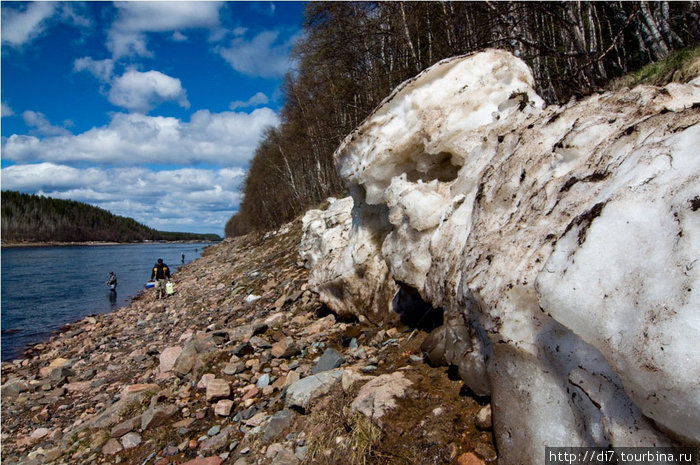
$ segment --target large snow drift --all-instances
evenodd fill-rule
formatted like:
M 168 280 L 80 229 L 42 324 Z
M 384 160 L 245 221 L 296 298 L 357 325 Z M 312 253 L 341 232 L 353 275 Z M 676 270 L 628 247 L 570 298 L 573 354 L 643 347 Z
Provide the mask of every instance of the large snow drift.
M 564 106 L 546 106 L 533 90 L 532 74 L 524 63 L 506 52 L 492 51 L 442 61 L 399 87 L 336 151 L 337 168 L 349 185 L 353 199 L 333 200 L 328 210 L 307 213 L 301 253 L 311 268 L 311 281 L 329 307 L 378 323 L 398 319 L 391 302 L 399 288 L 413 287 L 426 302 L 445 309 L 445 324 L 431 333 L 426 348 L 430 356 L 457 366 L 464 381 L 477 393 L 491 395 L 500 464 L 542 464 L 545 446 L 647 446 L 680 443 L 700 445 L 700 185 L 700 86 L 671 84 L 664 88 L 644 87 L 593 96 Z

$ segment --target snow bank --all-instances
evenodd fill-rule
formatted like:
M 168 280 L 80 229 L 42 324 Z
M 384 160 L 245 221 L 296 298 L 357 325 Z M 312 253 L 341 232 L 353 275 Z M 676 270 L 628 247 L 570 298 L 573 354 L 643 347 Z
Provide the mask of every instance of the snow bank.
M 327 212 L 311 211 L 305 219 L 304 256 L 311 267 L 311 282 L 331 308 L 377 322 L 396 320 L 391 303 L 400 283 L 415 288 L 426 302 L 445 309 L 445 325 L 430 334 L 428 344 L 447 362 L 458 366 L 464 382 L 478 392 L 492 395 L 494 428 L 502 463 L 542 463 L 545 446 L 645 446 L 681 443 L 700 444 L 700 271 L 700 111 L 700 86 L 673 84 L 663 88 L 644 87 L 592 96 L 582 101 L 547 108 L 535 93 L 531 73 L 524 63 L 503 51 L 493 51 L 445 60 L 403 84 L 345 140 L 335 154 L 339 171 L 347 181 L 353 198 L 334 201 Z

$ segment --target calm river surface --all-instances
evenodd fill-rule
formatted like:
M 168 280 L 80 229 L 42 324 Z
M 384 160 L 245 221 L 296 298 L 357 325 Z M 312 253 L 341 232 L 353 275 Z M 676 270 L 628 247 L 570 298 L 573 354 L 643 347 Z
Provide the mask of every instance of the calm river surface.
M 184 244 L 146 244 L 3 248 L 1 252 L 1 355 L 3 361 L 9 361 L 20 356 L 25 346 L 47 340 L 52 333 L 67 323 L 75 322 L 89 315 L 106 313 L 124 306 L 144 288 L 145 282 L 150 278 L 151 268 L 158 258 L 162 258 L 174 273 L 181 267 L 181 253 L 185 254 L 186 263 L 198 258 L 209 243 L 189 243 Z M 106 283 L 110 271 L 114 271 L 118 279 L 116 298 L 110 294 L 109 287 Z

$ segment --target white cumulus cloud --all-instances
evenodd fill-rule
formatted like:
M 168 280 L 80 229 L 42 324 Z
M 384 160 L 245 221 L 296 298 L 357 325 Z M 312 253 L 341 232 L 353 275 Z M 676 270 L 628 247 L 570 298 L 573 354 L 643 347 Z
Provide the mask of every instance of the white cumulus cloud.
M 206 110 L 196 111 L 188 123 L 172 117 L 152 116 L 136 113 L 118 113 L 114 115 L 109 125 L 92 129 L 80 134 L 41 138 L 31 135 L 13 135 L 3 140 L 2 152 L 4 159 L 20 163 L 29 163 L 41 160 L 56 163 L 96 163 L 106 165 L 147 164 L 161 164 L 165 165 L 206 163 L 224 167 L 245 167 L 251 158 L 265 128 L 279 124 L 278 114 L 265 106 L 249 113 L 241 112 L 212 113 Z
M 1 108 L 1 117 L 13 116 L 15 114 L 11 107 L 5 103 L 3 102 L 2 101 Z
M 69 2 L 59 2 L 37 1 L 35 2 L 3 2 L 2 9 L 2 43 L 14 47 L 21 47 L 39 37 L 53 24 L 61 23 L 79 27 L 90 27 L 91 21 L 82 13 L 85 5 Z
M 189 101 L 179 79 L 171 77 L 157 71 L 142 72 L 134 70 L 128 70 L 121 76 L 114 79 L 108 97 L 110 102 L 131 111 L 146 113 L 160 103 L 167 101 L 174 101 L 184 108 L 189 108 Z
M 2 11 L 2 42 L 14 46 L 21 46 L 41 35 L 44 31 L 47 25 L 48 20 L 53 16 L 59 3 L 51 2 L 30 2 L 22 9 L 9 8 L 6 2 L 3 6 Z
M 176 31 L 172 34 L 171 39 L 174 41 L 179 42 L 183 42 L 188 40 L 187 36 L 180 32 L 181 31 Z
M 216 50 L 236 71 L 249 76 L 268 78 L 277 78 L 283 76 L 291 66 L 290 55 L 291 50 L 299 35 L 293 35 L 287 38 L 282 38 L 279 31 L 263 31 L 250 40 L 240 37 L 234 38 L 228 48 L 220 47 Z
M 74 71 L 87 71 L 97 78 L 101 82 L 108 82 L 112 77 L 114 69 L 114 61 L 110 59 L 96 60 L 90 57 L 85 57 L 74 60 Z
M 207 28 L 213 30 L 219 27 L 219 11 L 224 2 L 120 2 L 115 4 L 118 9 L 117 18 L 108 33 L 107 46 L 115 59 L 127 56 L 152 56 L 148 49 L 146 33 L 178 31 L 194 28 Z
M 269 101 L 268 97 L 262 92 L 258 92 L 246 101 L 234 101 L 229 104 L 229 108 L 232 110 L 235 110 L 239 108 L 244 108 L 257 106 L 262 105 L 266 105 Z
M 43 113 L 29 110 L 22 113 L 22 117 L 27 125 L 33 128 L 39 134 L 46 136 L 55 136 L 68 135 L 71 133 L 65 128 L 52 125 Z

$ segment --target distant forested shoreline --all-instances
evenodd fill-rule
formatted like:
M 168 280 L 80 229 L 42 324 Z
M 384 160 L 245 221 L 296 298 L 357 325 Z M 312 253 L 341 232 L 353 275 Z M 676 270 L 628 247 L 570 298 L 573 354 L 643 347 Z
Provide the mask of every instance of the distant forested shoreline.
M 108 242 L 119 243 L 138 243 L 150 241 L 218 241 L 222 238 L 215 234 L 203 234 L 159 231 L 148 227 L 131 218 L 115 215 L 103 209 L 85 203 L 11 191 L 1 191 L 1 234 L 2 245 L 31 245 L 73 243 L 104 243 Z

